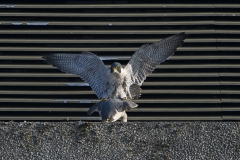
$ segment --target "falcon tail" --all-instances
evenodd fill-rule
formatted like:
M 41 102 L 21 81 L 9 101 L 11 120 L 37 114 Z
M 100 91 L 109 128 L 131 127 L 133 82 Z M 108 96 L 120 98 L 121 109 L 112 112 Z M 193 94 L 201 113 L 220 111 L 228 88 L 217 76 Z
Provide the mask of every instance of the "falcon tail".
M 129 89 L 130 91 L 130 93 L 132 97 L 132 99 L 138 99 L 141 95 L 142 88 L 141 90 L 140 85 L 136 84 L 132 84 Z

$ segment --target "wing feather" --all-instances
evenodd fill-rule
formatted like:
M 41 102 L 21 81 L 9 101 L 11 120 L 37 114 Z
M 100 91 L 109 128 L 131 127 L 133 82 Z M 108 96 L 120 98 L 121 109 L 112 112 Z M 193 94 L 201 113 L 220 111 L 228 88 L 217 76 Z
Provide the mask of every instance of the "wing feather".
M 163 62 L 169 57 L 174 54 L 174 53 L 177 49 L 184 41 L 184 39 L 186 39 L 188 35 L 183 33 L 177 34 L 161 40 L 161 41 L 154 43 L 150 45 L 149 44 L 145 44 L 137 50 L 131 58 L 129 62 L 125 67 L 124 69 L 129 73 L 127 79 L 128 82 L 125 83 L 129 84 L 135 84 L 142 85 L 142 84 L 148 75 L 155 69 L 157 65 Z
M 94 54 L 89 52 L 84 52 L 81 54 L 66 54 L 62 53 L 56 54 L 47 54 L 42 58 L 45 58 L 49 64 L 50 64 L 64 72 L 79 75 L 85 82 L 89 84 L 98 97 L 101 98 L 103 94 L 106 89 L 107 76 L 106 76 L 109 69 L 105 67 L 105 66 L 101 59 Z

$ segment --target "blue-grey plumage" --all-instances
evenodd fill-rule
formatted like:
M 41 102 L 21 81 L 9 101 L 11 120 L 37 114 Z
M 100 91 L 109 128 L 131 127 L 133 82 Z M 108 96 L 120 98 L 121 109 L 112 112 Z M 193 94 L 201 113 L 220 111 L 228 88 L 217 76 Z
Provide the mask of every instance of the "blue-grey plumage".
M 47 61 L 50 64 L 65 72 L 79 75 L 85 82 L 89 84 L 98 97 L 105 100 L 109 98 L 119 98 L 126 99 L 127 96 L 129 100 L 140 97 L 141 93 L 141 89 L 140 87 L 148 75 L 155 69 L 157 65 L 163 62 L 168 58 L 174 54 L 177 49 L 184 41 L 188 35 L 183 32 L 179 34 L 168 37 L 152 44 L 146 44 L 140 47 L 133 55 L 127 65 L 123 68 L 120 63 L 116 62 L 112 64 L 110 69 L 106 68 L 104 64 L 101 59 L 94 54 L 89 52 L 84 52 L 81 54 L 47 54 L 43 56 Z
M 129 100 L 124 100 L 116 98 L 114 99 L 109 99 L 106 101 L 101 101 L 95 104 L 91 107 L 90 108 L 87 113 L 90 115 L 97 109 L 98 109 L 99 114 L 104 122 L 108 121 L 113 122 L 119 120 L 117 119 L 121 119 L 122 122 L 127 122 L 127 117 L 126 110 L 131 110 L 129 109 L 135 108 L 138 106 L 137 104 Z

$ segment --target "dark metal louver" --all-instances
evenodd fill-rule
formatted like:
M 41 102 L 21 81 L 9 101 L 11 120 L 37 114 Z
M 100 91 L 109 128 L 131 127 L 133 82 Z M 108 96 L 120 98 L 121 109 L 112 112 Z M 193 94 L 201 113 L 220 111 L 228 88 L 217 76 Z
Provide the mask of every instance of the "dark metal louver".
M 172 57 L 157 68 L 152 75 L 148 77 L 142 87 L 143 91 L 142 97 L 136 101 L 140 106 L 128 112 L 129 120 L 147 121 L 156 120 L 240 120 L 240 106 L 240 48 L 239 44 L 240 40 L 240 4 L 231 3 L 225 4 L 218 2 L 207 1 L 200 4 L 185 1 L 181 4 L 173 1 L 164 3 L 165 1 L 149 3 L 139 1 L 134 3 L 118 1 L 103 1 L 99 2 L 89 1 L 86 5 L 76 1 L 59 2 L 59 4 L 49 1 L 44 4 L 27 3 L 23 4 L 0 4 L 0 120 L 100 120 L 97 112 L 90 116 L 86 114 L 87 109 L 98 100 L 90 88 L 81 79 L 74 75 L 63 73 L 49 65 L 41 58 L 43 54 L 52 53 L 80 53 L 84 51 L 90 51 L 104 58 L 104 62 L 107 66 L 116 61 L 126 64 L 135 50 L 145 43 L 152 43 L 168 36 L 182 32 L 190 34 L 188 38 L 183 45 Z

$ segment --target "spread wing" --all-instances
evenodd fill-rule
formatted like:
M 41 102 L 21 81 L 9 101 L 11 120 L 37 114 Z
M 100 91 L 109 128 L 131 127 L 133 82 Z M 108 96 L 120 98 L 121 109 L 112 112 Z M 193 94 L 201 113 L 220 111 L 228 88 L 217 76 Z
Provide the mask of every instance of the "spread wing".
M 42 58 L 45 58 L 49 64 L 50 64 L 64 72 L 75 74 L 80 76 L 85 82 L 89 84 L 98 97 L 101 98 L 106 88 L 107 76 L 106 76 L 109 69 L 105 67 L 104 63 L 102 61 L 99 57 L 92 53 L 88 52 L 84 52 L 81 54 L 62 54 L 64 53 L 56 54 L 47 54 Z
M 128 73 L 127 82 L 126 82 L 129 86 L 132 84 L 142 85 L 142 84 L 148 75 L 155 69 L 157 65 L 163 62 L 169 57 L 174 54 L 174 53 L 177 49 L 184 41 L 184 39 L 186 39 L 188 35 L 183 33 L 182 33 L 168 37 L 150 45 L 149 44 L 145 44 L 138 49 L 131 58 L 129 62 L 125 67 L 124 70 Z

